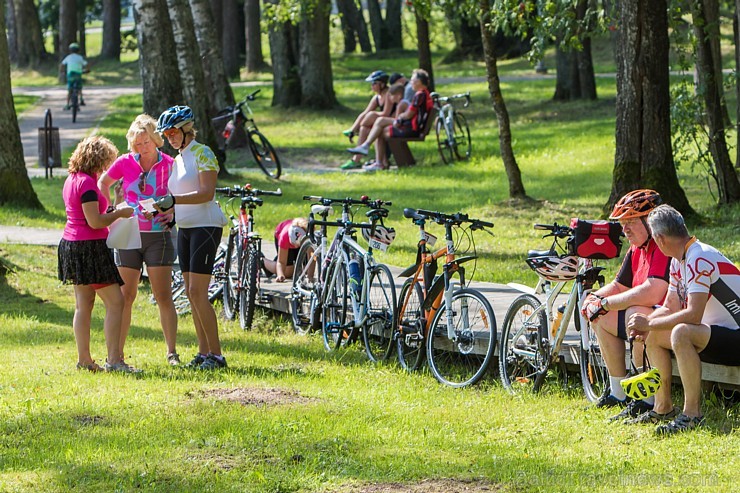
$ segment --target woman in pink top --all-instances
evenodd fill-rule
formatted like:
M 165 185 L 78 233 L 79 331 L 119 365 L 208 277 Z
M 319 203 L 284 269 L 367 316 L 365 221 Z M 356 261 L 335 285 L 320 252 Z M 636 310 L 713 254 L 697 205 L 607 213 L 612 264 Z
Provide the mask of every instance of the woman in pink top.
M 294 266 L 298 251 L 302 241 L 306 234 L 308 224 L 306 218 L 287 219 L 276 226 L 274 235 L 277 257 L 273 260 L 264 260 L 264 269 L 269 272 L 277 275 L 276 282 L 284 282 L 287 277 L 292 277 Z
M 67 218 L 62 238 L 58 248 L 58 278 L 65 284 L 73 284 L 76 299 L 73 326 L 78 352 L 77 368 L 95 372 L 103 370 L 93 359 L 90 352 L 90 339 L 91 317 L 96 295 L 102 299 L 105 305 L 104 331 L 108 355 L 104 368 L 107 371 L 133 372 L 138 371 L 123 361 L 119 347 L 119 339 L 123 302 L 120 287 L 123 282 L 116 268 L 112 253 L 106 245 L 109 225 L 119 218 L 132 217 L 133 211 L 132 207 L 113 208 L 108 206 L 108 199 L 100 193 L 96 182 L 98 174 L 108 168 L 118 154 L 118 150 L 108 139 L 94 135 L 80 142 L 70 158 L 68 169 L 69 173 L 63 188 L 63 196 Z
M 121 287 L 124 298 L 124 304 L 120 343 L 120 348 L 123 352 L 131 321 L 132 308 L 138 292 L 138 286 L 142 267 L 145 262 L 151 288 L 158 307 L 160 320 L 167 348 L 167 360 L 170 365 L 180 365 L 180 359 L 176 351 L 177 315 L 171 292 L 172 269 L 176 256 L 170 225 L 174 223 L 172 214 L 145 215 L 140 202 L 147 199 L 156 200 L 169 194 L 168 181 L 172 172 L 173 158 L 158 150 L 164 143 L 161 136 L 156 133 L 156 121 L 147 114 L 138 115 L 131 125 L 126 135 L 130 152 L 122 156 L 100 177 L 98 184 L 103 194 L 108 196 L 111 185 L 122 178 L 122 191 L 125 202 L 134 209 L 139 221 L 141 248 L 128 250 L 116 249 L 115 254 L 116 265 L 125 283 Z

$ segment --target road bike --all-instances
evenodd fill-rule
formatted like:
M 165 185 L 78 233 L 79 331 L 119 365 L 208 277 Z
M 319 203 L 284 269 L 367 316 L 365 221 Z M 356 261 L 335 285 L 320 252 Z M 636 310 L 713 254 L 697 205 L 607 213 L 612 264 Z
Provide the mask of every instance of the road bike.
M 383 226 L 383 219 L 387 217 L 390 202 L 363 197 L 358 200 L 350 198 L 336 199 L 305 195 L 304 200 L 314 201 L 309 219 L 309 232 L 297 255 L 291 297 L 294 326 L 297 332 L 306 333 L 320 326 L 325 349 L 330 351 L 354 342 L 361 336 L 367 356 L 374 362 L 386 359 L 391 346 L 393 325 L 395 321 L 396 292 L 393 277 L 388 267 L 375 261 L 373 251 L 378 249 L 385 251 L 395 237 L 395 232 Z M 370 209 L 366 213 L 369 223 L 353 222 L 352 205 Z M 327 221 L 333 204 L 342 204 L 342 217 L 336 221 Z M 357 229 L 362 230 L 369 246 L 365 250 L 356 240 Z M 327 227 L 338 227 L 329 247 L 328 245 Z M 316 220 L 314 215 L 319 215 L 322 219 Z M 321 231 L 314 231 L 317 225 Z
M 208 289 L 208 297 L 210 302 L 213 303 L 222 297 L 222 293 L 226 276 L 226 245 L 222 242 L 218 247 L 213 267 L 212 275 Z M 184 315 L 190 312 L 190 305 L 185 288 L 184 278 L 179 268 L 175 266 L 172 271 L 172 296 L 175 306 L 178 315 Z M 153 304 L 157 304 L 153 294 L 149 297 Z
M 248 103 L 255 100 L 255 96 L 261 91 L 257 89 L 235 105 L 224 108 L 212 119 L 214 123 L 229 118 L 222 133 L 224 143 L 223 152 L 235 141 L 238 129 L 243 128 L 246 134 L 248 147 L 257 163 L 267 176 L 276 179 L 280 177 L 282 169 L 279 157 L 271 143 L 259 130 L 253 117 L 253 113 Z
M 257 196 L 282 196 L 282 190 L 268 191 L 256 189 L 247 184 L 243 187 L 236 185 L 232 187 L 216 188 L 216 192 L 229 198 L 229 202 L 225 208 L 229 207 L 233 200 L 239 199 L 239 209 L 238 214 L 230 214 L 232 224 L 227 242 L 226 255 L 226 272 L 223 293 L 224 317 L 233 321 L 238 310 L 240 325 L 243 330 L 251 329 L 259 287 L 259 270 L 262 256 L 261 249 L 261 236 L 254 231 L 254 212 L 257 207 L 262 206 L 263 200 Z
M 496 319 L 490 303 L 482 293 L 470 287 L 462 264 L 476 259 L 472 232 L 493 227 L 492 223 L 470 218 L 464 213 L 448 214 L 424 210 L 404 209 L 404 215 L 420 228 L 416 263 L 402 272 L 399 276 L 408 278 L 402 286 L 397 309 L 397 324 L 394 333 L 398 358 L 401 366 L 410 371 L 418 370 L 426 358 L 430 369 L 439 382 L 452 387 L 463 387 L 479 381 L 486 372 L 495 351 L 497 332 Z M 433 253 L 428 248 L 436 243 L 436 237 L 426 232 L 425 225 L 428 220 L 443 225 L 445 229 L 445 246 Z M 468 241 L 473 250 L 471 255 L 456 257 L 463 241 Z M 441 275 L 435 277 L 439 258 L 445 257 Z M 458 232 L 457 242 L 453 232 Z
M 608 374 L 595 333 L 580 311 L 583 302 L 590 292 L 604 285 L 603 267 L 598 267 L 595 260 L 578 257 L 568 252 L 558 241 L 573 237 L 573 228 L 556 224 L 551 225 L 535 224 L 534 229 L 549 231 L 544 237 L 553 237 L 553 242 L 549 250 L 528 252 L 526 261 L 529 267 L 537 272 L 539 278 L 535 288 L 513 283 L 508 284 L 524 293 L 514 300 L 505 315 L 499 350 L 500 373 L 504 386 L 512 392 L 527 389 L 537 392 L 542 386 L 551 367 L 558 363 L 564 374 L 564 363 L 560 353 L 572 318 L 578 335 L 580 376 L 586 397 L 595 403 L 603 393 L 608 391 L 609 381 Z M 570 281 L 572 286 L 564 305 L 558 297 Z
M 435 127 L 438 149 L 444 163 L 449 164 L 455 160 L 466 160 L 471 157 L 472 147 L 470 133 L 466 118 L 462 112 L 454 108 L 461 103 L 463 108 L 469 107 L 471 101 L 469 92 L 462 94 L 458 94 L 447 97 L 442 97 L 436 92 L 431 94 L 435 105 L 438 110 L 438 116 L 435 123 Z

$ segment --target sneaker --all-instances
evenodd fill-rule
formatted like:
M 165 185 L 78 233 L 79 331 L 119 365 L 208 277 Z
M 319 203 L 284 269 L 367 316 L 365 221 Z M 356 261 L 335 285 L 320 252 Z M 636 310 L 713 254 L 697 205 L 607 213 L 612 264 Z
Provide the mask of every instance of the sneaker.
M 176 366 L 180 365 L 181 361 L 180 362 L 179 354 L 175 352 L 174 352 L 167 354 L 167 358 L 168 364 L 172 366 Z
M 347 151 L 353 154 L 357 154 L 368 155 L 369 151 L 369 148 L 362 145 L 352 148 L 348 148 Z
M 630 401 L 625 408 L 619 413 L 609 418 L 609 421 L 618 421 L 626 419 L 635 418 L 640 415 L 652 410 L 653 406 L 649 404 L 642 400 Z
M 213 370 L 227 367 L 226 359 L 222 356 L 218 357 L 215 355 L 209 353 L 205 360 L 198 368 L 201 370 Z
M 137 374 L 143 371 L 125 363 L 122 359 L 120 362 L 114 364 L 110 364 L 106 361 L 104 368 L 106 372 L 117 372 L 124 373 Z
M 340 166 L 340 169 L 344 170 L 353 169 L 357 169 L 362 167 L 362 164 L 351 159 L 346 162 Z
M 90 364 L 84 365 L 78 362 L 76 365 L 76 369 L 79 370 L 86 370 L 92 372 L 102 372 L 104 368 L 100 367 L 94 360 Z
M 382 171 L 386 169 L 386 167 L 380 163 L 376 162 L 373 163 L 363 167 L 364 171 L 371 172 L 378 171 Z
M 671 421 L 679 415 L 679 409 L 674 407 L 670 412 L 664 414 L 658 413 L 653 410 L 648 411 L 634 418 L 625 420 L 623 424 L 659 424 Z
M 705 420 L 704 416 L 696 417 L 690 417 L 682 413 L 666 424 L 659 425 L 655 430 L 655 433 L 659 435 L 672 435 L 681 432 L 688 431 L 695 428 L 702 427 L 705 425 Z
M 349 130 L 344 130 L 342 133 L 344 136 L 349 137 L 353 135 L 354 135 L 354 133 L 352 129 L 347 129 Z
M 611 394 L 607 394 L 601 396 L 594 407 L 601 408 L 624 407 L 628 404 L 630 400 L 628 397 L 623 400 L 619 400 Z
M 206 360 L 206 356 L 203 355 L 199 353 L 197 353 L 193 359 L 186 365 L 184 365 L 188 368 L 199 368 Z

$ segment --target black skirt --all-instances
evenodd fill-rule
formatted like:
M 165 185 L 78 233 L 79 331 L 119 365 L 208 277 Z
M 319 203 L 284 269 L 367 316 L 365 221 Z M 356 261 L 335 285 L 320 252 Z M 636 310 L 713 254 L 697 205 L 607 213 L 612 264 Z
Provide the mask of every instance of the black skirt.
M 83 285 L 98 284 L 124 284 L 115 264 L 112 250 L 107 247 L 106 240 L 94 240 L 72 241 L 62 239 L 58 248 L 58 279 L 65 284 Z

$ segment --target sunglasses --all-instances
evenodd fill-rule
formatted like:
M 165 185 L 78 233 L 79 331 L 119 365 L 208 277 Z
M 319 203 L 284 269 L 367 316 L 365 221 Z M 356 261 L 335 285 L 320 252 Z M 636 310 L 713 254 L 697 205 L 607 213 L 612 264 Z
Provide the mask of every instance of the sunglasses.
M 145 193 L 147 182 L 147 180 L 149 172 L 142 172 L 140 175 L 138 182 L 138 188 L 140 193 L 143 194 Z

